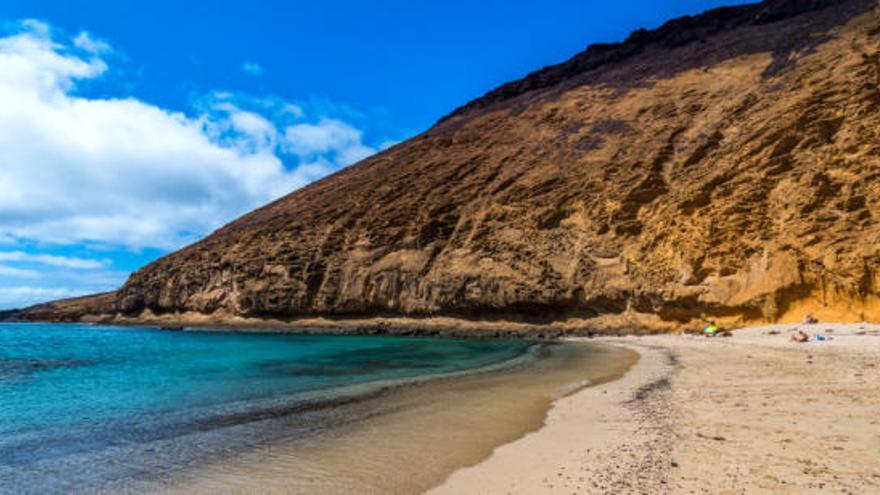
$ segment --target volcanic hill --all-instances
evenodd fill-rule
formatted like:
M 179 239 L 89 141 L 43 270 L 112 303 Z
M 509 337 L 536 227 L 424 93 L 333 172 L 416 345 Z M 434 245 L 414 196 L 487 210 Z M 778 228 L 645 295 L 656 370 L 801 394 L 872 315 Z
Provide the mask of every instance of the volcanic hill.
M 267 319 L 448 316 L 463 319 L 569 323 L 582 328 L 664 329 L 693 328 L 709 318 L 731 323 L 801 319 L 810 310 L 822 319 L 855 321 L 880 318 L 880 162 L 880 11 L 875 0 L 768 0 L 763 3 L 712 10 L 701 15 L 673 20 L 655 31 L 638 30 L 622 43 L 592 46 L 571 59 L 507 84 L 456 110 L 422 134 L 252 212 L 194 244 L 140 269 L 115 293 L 39 306 L 17 315 L 30 319 L 144 321 L 154 318 Z

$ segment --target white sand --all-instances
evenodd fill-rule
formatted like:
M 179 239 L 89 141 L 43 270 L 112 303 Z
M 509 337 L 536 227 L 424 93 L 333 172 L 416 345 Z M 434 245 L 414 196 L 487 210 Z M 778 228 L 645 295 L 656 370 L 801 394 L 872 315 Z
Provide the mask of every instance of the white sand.
M 475 466 L 459 470 L 431 493 L 468 494 L 525 493 L 696 493 L 719 494 L 750 493 L 880 493 L 880 326 L 823 324 L 802 328 L 812 335 L 822 333 L 834 337 L 831 341 L 796 344 L 787 340 L 796 325 L 753 328 L 737 331 L 732 338 L 707 339 L 697 336 L 664 336 L 602 340 L 634 348 L 644 357 L 622 380 L 585 390 L 558 401 L 548 415 L 545 428 L 496 449 L 490 458 Z

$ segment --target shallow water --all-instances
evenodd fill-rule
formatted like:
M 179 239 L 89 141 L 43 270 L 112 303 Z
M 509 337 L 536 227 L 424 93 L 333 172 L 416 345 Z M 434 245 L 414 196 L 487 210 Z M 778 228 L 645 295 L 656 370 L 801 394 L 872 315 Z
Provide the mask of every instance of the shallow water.
M 270 492 L 418 491 L 434 483 L 462 464 L 478 460 L 493 446 L 513 439 L 539 422 L 552 394 L 587 376 L 582 365 L 592 362 L 596 377 L 609 367 L 599 364 L 608 352 L 517 341 L 320 336 L 207 332 L 182 332 L 71 324 L 0 324 L 0 492 L 25 493 L 167 491 L 241 492 L 257 487 Z M 432 455 L 440 456 L 436 469 L 410 473 L 398 468 L 412 458 L 411 445 L 431 441 Z M 444 442 L 456 434 L 431 439 L 424 430 L 434 427 L 464 431 L 474 426 L 480 430 L 455 443 Z M 489 424 L 473 421 L 476 414 Z M 494 418 L 501 405 L 507 411 Z

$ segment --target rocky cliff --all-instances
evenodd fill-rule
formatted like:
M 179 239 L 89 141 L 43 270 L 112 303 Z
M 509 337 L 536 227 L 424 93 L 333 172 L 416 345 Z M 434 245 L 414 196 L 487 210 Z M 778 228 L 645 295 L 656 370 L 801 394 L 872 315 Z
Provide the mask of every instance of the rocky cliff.
M 621 44 L 593 46 L 568 61 L 503 86 L 453 112 L 427 132 L 242 217 L 199 242 L 137 271 L 114 296 L 53 306 L 42 318 L 79 318 L 91 314 L 128 316 L 189 314 L 286 319 L 313 316 L 446 316 L 544 321 L 579 321 L 585 324 L 679 329 L 709 318 L 738 323 L 802 318 L 808 310 L 838 321 L 880 317 L 880 223 L 880 44 L 880 21 L 875 0 L 769 0 L 760 4 L 720 9 L 670 22 L 655 31 L 638 30 Z

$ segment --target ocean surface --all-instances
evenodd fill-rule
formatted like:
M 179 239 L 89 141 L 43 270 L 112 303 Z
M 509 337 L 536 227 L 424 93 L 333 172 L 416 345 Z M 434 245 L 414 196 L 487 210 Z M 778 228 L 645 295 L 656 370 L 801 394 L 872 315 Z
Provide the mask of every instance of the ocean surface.
M 350 405 L 404 383 L 440 375 L 445 376 L 511 363 L 539 354 L 536 343 L 514 341 L 286 335 L 280 334 L 169 331 L 78 324 L 0 323 L 0 493 L 77 493 L 147 491 L 179 473 L 273 443 L 280 436 L 303 438 L 357 420 Z

